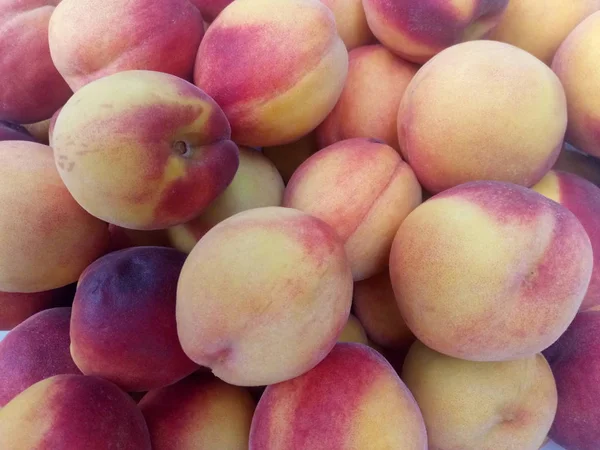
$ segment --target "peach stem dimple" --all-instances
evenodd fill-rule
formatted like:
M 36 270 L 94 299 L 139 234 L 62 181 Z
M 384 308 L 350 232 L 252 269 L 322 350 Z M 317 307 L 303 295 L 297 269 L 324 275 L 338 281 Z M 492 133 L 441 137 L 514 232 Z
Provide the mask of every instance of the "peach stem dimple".
M 183 141 L 176 141 L 172 146 L 174 153 L 180 156 L 186 157 L 190 155 L 191 153 L 191 148 L 189 144 L 187 142 Z

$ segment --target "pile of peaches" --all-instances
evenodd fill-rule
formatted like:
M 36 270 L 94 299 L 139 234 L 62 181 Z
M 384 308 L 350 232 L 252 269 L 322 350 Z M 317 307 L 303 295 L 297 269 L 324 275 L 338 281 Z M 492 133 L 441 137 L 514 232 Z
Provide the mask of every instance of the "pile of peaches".
M 11 330 L 0 343 L 0 450 L 538 450 L 551 440 L 568 450 L 600 450 L 600 105 L 600 0 L 0 0 L 0 329 Z

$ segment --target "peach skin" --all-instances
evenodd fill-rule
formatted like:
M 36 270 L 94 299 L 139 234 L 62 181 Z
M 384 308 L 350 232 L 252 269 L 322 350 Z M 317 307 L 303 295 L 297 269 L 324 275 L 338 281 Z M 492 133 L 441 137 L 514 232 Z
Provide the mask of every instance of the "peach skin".
M 379 450 L 424 450 L 428 449 L 426 432 L 422 416 L 412 395 L 386 360 L 374 350 L 362 344 L 341 343 L 337 345 L 325 359 L 313 369 L 301 376 L 285 382 L 268 386 L 260 400 L 253 418 L 250 436 L 250 450 L 356 450 L 360 449 Z
M 283 206 L 301 210 L 323 220 L 334 228 L 344 243 L 355 281 L 365 279 L 384 270 L 387 265 L 391 243 L 398 228 L 404 219 L 421 201 L 421 188 L 412 170 L 394 149 L 376 140 L 357 138 L 339 142 L 316 153 L 303 163 L 293 175 L 285 190 Z
M 202 18 L 209 23 L 213 22 L 220 13 L 230 4 L 235 0 L 189 0 L 202 12 Z
M 254 209 L 237 214 L 215 226 L 199 241 L 186 260 L 179 279 L 177 295 L 177 329 L 183 349 L 190 358 L 200 365 L 211 368 L 215 375 L 228 383 L 243 386 L 258 386 L 276 383 L 301 375 L 319 363 L 332 349 L 348 318 L 352 293 L 352 276 L 342 243 L 333 229 L 321 220 L 291 208 L 267 207 Z
M 492 180 L 509 182 L 529 187 L 538 182 L 554 164 L 562 147 L 567 123 L 567 114 L 565 93 L 556 75 L 543 63 L 528 53 L 511 45 L 493 41 L 475 41 L 457 45 L 443 51 L 420 69 L 407 88 L 398 112 L 398 136 L 402 154 L 415 172 L 425 190 L 436 193 L 465 182 L 480 180 Z
M 413 394 L 422 412 L 427 430 L 430 449 L 443 450 L 469 449 L 486 450 L 538 450 L 544 441 L 555 417 L 557 405 L 557 389 L 550 367 L 541 353 L 527 358 L 501 362 L 474 362 L 457 359 L 438 353 L 417 341 L 412 346 L 405 360 L 401 377 Z
M 200 89 L 175 76 L 152 71 L 125 71 L 94 81 L 77 92 L 61 110 L 52 129 L 52 144 L 58 169 L 63 181 L 77 202 L 91 214 L 108 222 L 125 228 L 145 230 L 160 229 L 186 222 L 196 216 L 229 185 L 238 167 L 238 148 L 230 139 L 229 123 L 218 105 Z
M 369 26 L 378 40 L 396 54 L 408 60 L 419 63 L 423 63 L 444 49 L 464 41 L 479 39 L 496 26 L 509 2 L 509 0 L 362 0 Z
M 73 361 L 69 351 L 70 340 L 69 335 L 69 326 L 72 308 L 65 307 L 50 309 L 36 314 L 23 322 L 10 332 L 0 343 L 0 408 L 2 408 L 18 394 L 39 381 L 61 374 L 82 374 Z
M 27 293 L 38 292 L 61 287 L 76 281 L 83 270 L 106 250 L 108 243 L 108 228 L 106 224 L 88 214 L 74 200 L 62 182 L 54 164 L 51 147 L 36 143 L 21 141 L 2 141 L 0 145 L 0 228 L 0 291 Z
M 74 300 L 71 321 L 71 343 L 70 350 L 74 361 L 84 374 L 102 377 L 131 392 L 146 391 L 175 383 L 199 368 L 185 355 L 178 340 L 175 316 L 175 308 L 177 281 L 186 255 L 174 249 L 159 247 L 139 247 L 111 253 L 97 260 L 87 268 L 80 278 Z
M 587 17 L 600 9 L 600 0 L 574 0 L 565 2 L 561 0 L 547 0 L 543 2 L 536 0 L 510 0 L 507 8 L 497 26 L 488 34 L 486 38 L 508 43 L 527 51 L 548 65 L 550 65 L 555 54 L 560 45 L 574 28 Z
M 258 150 L 245 147 L 241 147 L 239 157 L 239 167 L 232 182 L 199 216 L 184 224 L 176 226 L 168 230 L 168 236 L 174 247 L 184 252 L 189 253 L 200 238 L 215 225 L 240 212 L 255 208 L 273 206 L 281 206 L 283 198 L 284 186 L 283 181 L 275 165 Z
M 338 33 L 349 51 L 362 45 L 366 45 L 375 41 L 373 34 L 370 29 L 367 22 L 365 12 L 362 4 L 362 0 L 321 0 L 334 14 L 337 30 Z
M 316 137 L 316 133 L 313 132 L 292 143 L 278 146 L 265 147 L 261 150 L 265 156 L 270 159 L 278 170 L 286 185 L 297 168 L 313 154 L 318 151 Z
M 153 450 L 247 450 L 251 422 L 255 407 L 255 402 L 247 389 L 229 385 L 207 374 L 198 373 L 190 376 L 171 386 L 151 391 L 140 401 L 139 406 L 147 422 L 151 438 Z
M 66 102 L 72 93 L 70 88 L 54 66 L 51 58 L 48 41 L 48 24 L 53 13 L 60 0 L 0 0 L 0 69 L 2 75 L 0 83 L 0 120 L 8 120 L 20 123 L 32 123 L 47 119 Z
M 51 121 L 51 118 L 45 120 L 29 124 L 24 124 L 23 126 L 27 131 L 34 139 L 36 141 L 45 145 L 49 145 L 49 129 Z
M 532 190 L 508 183 L 492 182 L 472 182 L 448 190 L 426 201 L 406 218 L 395 237 L 390 257 L 391 282 L 402 315 L 414 335 L 430 348 L 453 357 L 476 361 L 501 361 L 532 356 L 553 344 L 571 323 L 582 303 L 591 278 L 593 263 L 592 246 L 583 226 L 568 209 Z
M 559 171 L 550 171 L 533 189 L 569 209 L 579 220 L 585 229 L 590 239 L 594 256 L 594 262 L 591 280 L 580 310 L 583 311 L 594 308 L 600 309 L 600 188 L 588 181 L 575 175 Z
M 371 45 L 354 49 L 349 54 L 349 66 L 348 75 L 341 96 L 333 110 L 316 130 L 320 149 L 341 140 L 358 137 L 376 138 L 399 150 L 397 130 L 397 114 L 402 97 L 409 83 L 418 70 L 418 66 L 401 59 L 381 45 Z
M 0 411 L 0 447 L 4 450 L 40 450 L 49 449 L 72 450 L 152 450 L 147 426 L 142 415 L 135 402 L 115 385 L 100 378 L 77 375 L 58 375 L 34 384 L 16 397 Z
M 369 342 L 367 336 L 363 327 L 359 321 L 354 315 L 350 314 L 347 322 L 338 338 L 337 342 L 350 342 L 363 344 L 367 346 Z
M 256 147 L 280 145 L 292 142 L 307 134 L 317 127 L 333 108 L 341 93 L 348 69 L 348 53 L 337 32 L 333 13 L 318 0 L 236 0 L 220 14 L 207 31 L 198 51 L 193 81 L 222 107 L 231 124 L 233 140 L 238 144 Z
M 600 94 L 597 88 L 600 82 L 600 74 L 597 70 L 597 64 L 600 57 L 600 11 L 591 15 L 581 23 L 572 31 L 559 48 L 552 63 L 552 68 L 564 86 L 567 98 L 569 122 L 566 136 L 566 140 L 580 150 L 600 158 Z
M 92 0 L 61 0 L 51 18 L 48 31 L 50 51 L 54 64 L 74 92 L 93 81 L 120 72 L 130 70 L 148 70 L 168 73 L 191 81 L 196 53 L 204 32 L 202 17 L 198 9 L 188 0 L 130 0 L 126 2 L 119 0 L 106 0 L 99 2 Z

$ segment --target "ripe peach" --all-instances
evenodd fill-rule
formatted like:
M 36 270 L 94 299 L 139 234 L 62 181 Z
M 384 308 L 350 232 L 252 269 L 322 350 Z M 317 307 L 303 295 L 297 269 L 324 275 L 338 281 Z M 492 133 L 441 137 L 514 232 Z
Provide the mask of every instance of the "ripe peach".
M 169 237 L 174 246 L 180 250 L 189 253 L 200 238 L 215 225 L 240 212 L 255 208 L 271 206 L 281 206 L 284 189 L 283 181 L 274 164 L 259 151 L 249 148 L 241 147 L 239 155 L 239 167 L 231 184 L 203 211 L 201 215 L 184 224 L 171 228 L 168 232 Z
M 541 354 L 522 359 L 502 362 L 474 362 L 457 359 L 440 354 L 417 341 L 412 346 L 404 363 L 402 378 L 413 394 L 422 412 L 427 429 L 430 448 L 438 450 L 470 449 L 485 450 L 538 450 L 546 438 L 556 412 L 557 404 L 557 394 L 556 385 L 549 365 Z
M 351 304 L 352 276 L 342 243 L 332 228 L 319 219 L 290 208 L 268 207 L 254 209 L 237 214 L 214 227 L 199 241 L 186 260 L 179 280 L 177 296 L 177 324 L 179 337 L 184 350 L 191 359 L 203 366 L 210 367 L 215 375 L 232 385 L 257 386 L 280 382 L 298 376 L 318 364 L 332 348 L 347 320 Z
M 0 178 L 2 185 L 0 192 L 0 228 L 2 232 L 0 239 L 0 291 L 30 293 L 62 287 L 77 280 L 82 271 L 105 250 L 108 244 L 108 228 L 106 224 L 88 214 L 75 202 L 62 182 L 54 164 L 51 148 L 34 142 L 4 141 L 0 143 Z
M 387 449 L 410 450 L 427 450 L 427 436 L 422 416 L 412 395 L 389 364 L 379 353 L 361 344 L 342 343 L 337 345 L 325 359 L 313 369 L 301 376 L 285 382 L 269 386 L 259 401 L 252 423 L 249 450 L 325 450 L 336 449 L 343 450 L 358 449 L 381 450 Z
M 61 110 L 53 127 L 52 140 L 56 163 L 63 181 L 77 202 L 93 215 L 113 224 L 132 229 L 160 229 L 186 222 L 197 215 L 226 188 L 233 178 L 238 166 L 238 148 L 230 139 L 230 127 L 222 111 L 214 101 L 198 88 L 176 76 L 150 71 L 125 71 L 97 80 L 78 91 Z
M 31 123 L 47 119 L 51 116 L 53 112 L 64 104 L 72 93 L 70 88 L 56 69 L 52 61 L 48 45 L 48 28 L 49 20 L 60 0 L 0 0 L 0 9 L 0 72 L 2 76 L 0 87 L 0 118 L 21 123 Z
M 600 94 L 597 89 L 600 79 L 600 75 L 597 70 L 597 63 L 600 57 L 600 11 L 591 15 L 573 30 L 558 49 L 551 67 L 558 76 L 564 87 L 567 99 L 569 123 L 567 130 L 566 140 L 579 149 L 600 158 Z
M 49 24 L 49 42 L 52 59 L 57 69 L 74 91 L 93 81 L 121 71 L 134 70 L 148 70 L 168 73 L 191 81 L 195 55 L 204 33 L 203 21 L 199 10 L 188 0 L 130 0 L 126 2 L 119 0 L 62 0 L 55 9 Z
M 173 385 L 149 392 L 139 403 L 149 428 L 153 450 L 197 450 L 201 449 L 220 450 L 247 450 L 251 422 L 255 407 L 254 401 L 248 391 L 244 388 L 229 385 L 207 374 L 194 374 Z
M 591 278 L 593 262 L 592 247 L 584 227 L 568 209 L 529 189 L 507 183 L 493 182 L 472 182 L 447 190 L 424 203 L 406 218 L 395 237 L 390 258 L 391 281 L 402 316 L 415 336 L 430 348 L 453 357 L 476 361 L 500 361 L 532 356 L 551 345 L 565 331 L 580 307 Z
M 370 29 L 381 43 L 400 56 L 413 62 L 423 63 L 444 49 L 460 42 L 481 38 L 498 23 L 509 1 L 505 0 L 471 0 L 466 2 L 459 0 L 363 0 L 363 4 Z
M 278 146 L 265 147 L 261 150 L 265 156 L 272 161 L 278 170 L 285 184 L 287 184 L 293 174 L 302 163 L 318 150 L 316 138 L 316 133 L 313 132 L 292 143 Z
M 35 142 L 36 140 L 23 126 L 4 120 L 0 120 L 0 141 L 11 141 L 9 140 L 28 141 Z
M 419 66 L 400 59 L 380 44 L 355 48 L 349 54 L 349 66 L 348 75 L 341 96 L 333 110 L 317 129 L 317 136 L 320 149 L 341 140 L 358 137 L 373 138 L 379 139 L 398 150 L 397 114 L 402 97 L 409 83 L 416 73 Z
M 558 171 L 550 171 L 533 189 L 569 209 L 579 220 L 585 229 L 590 239 L 594 255 L 594 262 L 591 280 L 586 294 L 580 309 L 582 311 L 593 308 L 600 308 L 600 188 L 588 181 L 575 175 Z
M 367 22 L 364 9 L 362 4 L 362 0 L 320 0 L 333 12 L 335 19 L 337 31 L 349 51 L 359 46 L 368 44 L 375 41 L 373 34 L 370 29 Z
M 561 149 L 567 122 L 565 94 L 558 79 L 547 66 L 527 52 L 507 44 L 491 41 L 475 41 L 457 45 L 442 52 L 421 68 L 409 85 L 401 103 L 398 116 L 398 130 L 400 149 L 425 189 L 433 193 L 470 181 L 491 180 L 511 182 L 529 187 L 539 181 L 555 162 Z
M 160 247 L 138 247 L 111 253 L 99 259 L 87 268 L 80 278 L 75 296 L 71 321 L 71 353 L 76 364 L 85 375 L 101 376 L 128 391 L 146 391 L 172 384 L 197 370 L 197 366 L 185 355 L 178 340 L 175 316 L 175 306 L 177 281 L 186 256 L 177 250 Z
M 285 191 L 283 206 L 299 209 L 323 220 L 333 227 L 344 242 L 355 280 L 362 280 L 382 271 L 386 267 L 393 238 L 402 221 L 421 201 L 421 188 L 411 168 L 405 163 L 394 149 L 380 142 L 368 139 L 357 138 L 339 142 L 316 153 L 301 165 L 292 177 Z
M 55 308 L 40 312 L 26 320 L 9 333 L 0 343 L 0 408 L 2 408 L 18 394 L 37 382 L 58 374 L 82 374 L 73 361 L 69 351 L 70 340 L 69 335 L 69 326 L 71 314 L 71 307 Z
M 561 338 L 551 347 L 544 352 L 554 374 L 558 391 L 558 408 L 555 420 L 549 435 L 553 440 L 567 449 L 586 450 L 597 450 L 600 446 L 600 411 L 598 407 L 600 403 L 600 312 L 596 311 L 579 313 L 569 328 Z
M 407 350 L 414 341 L 414 336 L 405 323 L 395 299 L 388 270 L 370 278 L 354 283 L 353 303 L 354 313 L 360 321 L 369 337 L 372 341 L 386 349 Z
M 142 414 L 133 400 L 113 384 L 100 378 L 77 375 L 58 375 L 34 384 L 16 397 L 0 411 L 0 447 L 4 450 L 59 449 L 113 450 L 122 449 L 151 450 L 151 445 L 148 430 Z
M 542 2 L 538 0 L 510 0 L 507 8 L 497 26 L 488 34 L 487 38 L 509 43 L 529 52 L 548 65 L 552 63 L 553 57 L 560 45 L 572 30 L 587 17 L 600 9 L 600 0 L 577 0 L 573 1 L 549 0 Z
M 210 26 L 199 48 L 194 77 L 195 84 L 212 96 L 223 109 L 231 124 L 233 140 L 238 144 L 257 147 L 278 145 L 293 142 L 316 128 L 333 108 L 341 93 L 348 68 L 348 52 L 337 33 L 333 12 L 317 0 L 247 0 L 237 0 L 224 10 Z
M 350 313 L 350 315 L 347 322 L 338 338 L 337 342 L 350 342 L 359 343 L 363 344 L 368 345 L 368 339 L 364 329 L 358 319 Z

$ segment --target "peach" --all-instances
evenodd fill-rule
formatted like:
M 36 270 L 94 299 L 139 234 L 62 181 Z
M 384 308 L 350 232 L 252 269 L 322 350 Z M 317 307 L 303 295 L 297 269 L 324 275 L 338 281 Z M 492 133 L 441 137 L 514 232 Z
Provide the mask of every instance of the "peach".
M 401 59 L 381 45 L 371 45 L 354 49 L 349 54 L 349 66 L 348 75 L 341 96 L 333 110 L 316 130 L 320 149 L 341 140 L 358 137 L 376 138 L 397 149 L 398 149 L 397 114 L 402 97 L 409 83 L 416 73 L 418 66 Z
M 195 374 L 178 382 L 174 385 L 151 391 L 141 400 L 139 405 L 148 425 L 153 450 L 197 450 L 201 449 L 220 450 L 247 450 L 251 421 L 255 407 L 255 403 L 247 389 L 229 385 L 206 374 Z
M 594 256 L 594 262 L 591 280 L 586 294 L 580 309 L 582 311 L 593 308 L 600 308 L 600 188 L 588 181 L 575 175 L 559 171 L 550 171 L 533 189 L 569 209 L 579 220 L 585 229 L 590 239 Z
M 46 310 L 38 313 L 29 318 L 12 330 L 0 343 L 0 409 L 17 395 L 37 382 L 59 374 L 82 374 L 71 358 L 69 351 L 70 340 L 69 335 L 69 326 L 71 314 L 71 308 L 63 307 Z
M 600 75 L 597 70 L 597 63 L 600 56 L 600 11 L 588 17 L 572 31 L 559 48 L 552 63 L 552 68 L 562 83 L 566 92 L 569 120 L 566 137 L 567 141 L 579 149 L 600 158 L 600 93 L 596 90 L 600 80 Z
M 35 142 L 36 140 L 28 131 L 26 128 L 18 124 L 3 120 L 0 120 L 0 141 L 11 141 L 9 140 L 28 141 Z
M 438 450 L 468 449 L 487 450 L 538 450 L 546 438 L 556 412 L 557 404 L 557 394 L 556 385 L 548 363 L 541 354 L 513 361 L 495 362 L 474 362 L 457 359 L 438 353 L 417 341 L 413 344 L 404 363 L 402 378 L 413 394 L 422 412 L 427 430 L 430 448 Z
M 316 139 L 316 133 L 311 133 L 292 143 L 278 146 L 266 147 L 262 149 L 263 154 L 270 160 L 271 160 L 278 170 L 285 184 L 287 184 L 295 171 L 304 161 L 318 150 Z
M 60 179 L 53 161 L 52 149 L 44 145 L 31 142 L 3 141 L 0 145 L 0 178 L 2 185 L 0 192 L 0 276 L 0 291 L 30 293 L 58 288 L 74 282 L 88 265 L 104 252 L 108 244 L 108 228 L 106 224 L 86 213 L 74 200 Z
M 527 51 L 548 65 L 550 65 L 555 54 L 560 45 L 572 30 L 587 17 L 600 9 L 600 0 L 581 0 L 571 1 L 553 0 L 541 2 L 537 0 L 510 0 L 506 10 L 497 26 L 488 34 L 488 38 L 508 43 Z
M 553 169 L 572 173 L 586 179 L 600 188 L 600 159 L 584 153 L 565 143 L 565 144 Z
M 182 251 L 189 253 L 198 240 L 210 229 L 227 218 L 240 212 L 255 208 L 271 206 L 281 206 L 284 189 L 283 181 L 275 165 L 260 152 L 254 149 L 241 147 L 239 155 L 239 167 L 232 182 L 222 194 L 218 197 L 198 216 L 185 224 L 179 225 L 168 230 L 168 236 L 175 247 Z
M 209 23 L 213 22 L 220 13 L 230 4 L 235 0 L 189 0 L 201 11 L 203 19 Z
M 347 50 L 337 32 L 333 13 L 318 0 L 241 0 L 237 0 L 224 10 L 209 27 L 198 51 L 193 81 L 222 107 L 231 124 L 233 140 L 238 144 L 256 147 L 280 145 L 292 142 L 307 134 L 318 126 L 334 107 L 341 93 L 348 68 Z
M 71 321 L 71 353 L 75 362 L 84 374 L 103 377 L 128 391 L 146 391 L 175 383 L 199 368 L 184 353 L 178 340 L 175 316 L 175 308 L 177 281 L 186 256 L 177 250 L 160 247 L 138 247 L 111 253 L 99 259 L 87 268 L 80 278 L 75 296 Z
M 53 13 L 60 0 L 0 0 L 0 46 L 2 82 L 0 90 L 0 118 L 21 123 L 31 123 L 47 119 L 68 100 L 72 92 L 53 64 L 49 50 L 48 37 L 48 24 Z
M 527 52 L 510 45 L 493 41 L 475 41 L 457 45 L 441 52 L 420 70 L 410 83 L 401 102 L 398 117 L 398 131 L 400 147 L 405 158 L 414 170 L 423 187 L 434 194 L 465 182 L 480 180 L 505 181 L 529 187 L 538 182 L 553 165 L 562 147 L 567 121 L 565 94 L 559 80 L 547 66 Z
M 51 121 L 51 118 L 30 124 L 24 124 L 23 127 L 34 137 L 37 142 L 47 145 L 49 145 L 49 129 Z
M 395 299 L 388 270 L 368 279 L 354 283 L 353 304 L 354 313 L 360 321 L 369 337 L 372 341 L 386 349 L 407 350 L 414 340 L 414 336 L 405 323 Z
M 359 46 L 368 44 L 376 40 L 375 39 L 368 25 L 364 9 L 362 4 L 362 0 L 322 0 L 320 1 L 330 8 L 334 15 L 338 33 L 349 51 Z
M 405 163 L 394 149 L 380 142 L 369 139 L 357 138 L 338 142 L 316 153 L 301 165 L 292 177 L 285 190 L 284 206 L 299 209 L 323 220 L 334 228 L 345 244 L 345 249 L 352 268 L 354 280 L 362 280 L 381 272 L 386 267 L 393 238 L 402 221 L 421 201 L 421 188 L 411 168 Z
M 122 449 L 151 450 L 151 445 L 148 430 L 141 412 L 133 400 L 113 384 L 100 378 L 77 375 L 57 375 L 35 384 L 17 396 L 0 411 L 0 447 L 4 450 L 58 449 L 71 450 L 113 450 Z
M 76 92 L 59 113 L 52 131 L 52 144 L 58 169 L 63 181 L 77 202 L 91 214 L 115 225 L 133 229 L 161 229 L 188 221 L 197 215 L 226 188 L 233 178 L 238 167 L 238 148 L 230 139 L 230 127 L 224 114 L 217 104 L 197 87 L 175 76 L 152 71 L 125 71 L 95 81 Z
M 167 230 L 131 230 L 111 224 L 109 225 L 110 243 L 109 251 L 114 251 L 128 248 L 144 246 L 150 246 L 171 247 L 170 239 Z
M 363 0 L 368 25 L 378 40 L 396 54 L 410 61 L 423 63 L 446 48 L 462 42 L 481 38 L 498 23 L 509 2 L 508 0 L 471 0 L 467 1 L 455 0 Z
M 422 416 L 412 395 L 389 364 L 379 353 L 361 344 L 342 343 L 337 345 L 325 359 L 314 368 L 300 377 L 268 387 L 259 402 L 253 419 L 250 435 L 250 450 L 331 450 L 367 449 L 372 450 L 396 449 L 401 450 L 427 450 L 427 436 Z
M 193 72 L 195 55 L 204 33 L 201 12 L 188 0 L 130 0 L 126 2 L 119 0 L 106 0 L 99 2 L 92 0 L 62 0 L 56 8 L 50 20 L 48 33 L 52 60 L 60 73 L 75 92 L 92 81 L 115 73 L 130 70 L 146 70 L 163 72 L 190 80 Z
M 395 237 L 390 257 L 391 282 L 402 315 L 414 335 L 430 348 L 453 357 L 476 361 L 500 361 L 532 356 L 553 344 L 567 328 L 580 307 L 589 285 L 593 263 L 592 246 L 583 226 L 568 209 L 527 188 L 502 182 L 472 182 L 448 190 L 425 202 L 406 218 Z
M 74 294 L 74 283 L 64 287 L 41 292 L 29 293 L 18 293 L 0 292 L 0 330 L 10 330 L 40 311 L 61 306 L 71 306 Z
M 321 220 L 294 209 L 278 207 L 267 207 L 245 211 L 227 219 L 213 228 L 199 241 L 186 260 L 179 279 L 177 294 L 177 329 L 182 346 L 187 355 L 199 365 L 210 367 L 215 375 L 231 385 L 258 386 L 276 383 L 301 375 L 319 363 L 333 347 L 349 315 L 352 292 L 352 276 L 342 243 L 333 229 Z
M 368 345 L 369 342 L 366 334 L 364 329 L 358 319 L 354 316 L 351 313 L 347 322 L 338 338 L 337 342 L 350 342 L 359 343 L 363 344 Z
M 600 312 L 596 311 L 579 313 L 566 333 L 551 347 L 544 352 L 554 374 L 558 391 L 558 407 L 556 417 L 549 434 L 550 438 L 567 449 L 580 450 L 597 450 L 600 446 L 600 411 L 597 406 L 600 402 Z

